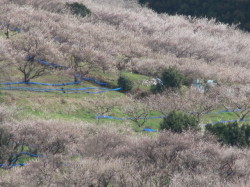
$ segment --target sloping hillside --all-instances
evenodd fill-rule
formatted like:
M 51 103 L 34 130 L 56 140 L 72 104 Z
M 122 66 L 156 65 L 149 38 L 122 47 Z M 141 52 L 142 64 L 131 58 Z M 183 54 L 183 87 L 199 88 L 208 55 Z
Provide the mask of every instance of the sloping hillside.
M 97 3 L 94 1 L 78 1 L 84 3 L 92 12 L 91 16 L 83 18 L 77 18 L 64 12 L 63 1 L 14 1 L 13 5 L 2 1 L 0 20 L 5 23 L 9 23 L 14 27 L 20 28 L 22 37 L 26 37 L 30 40 L 35 39 L 30 35 L 34 35 L 36 39 L 40 38 L 46 40 L 51 43 L 48 49 L 54 50 L 52 54 L 41 54 L 38 57 L 61 64 L 67 64 L 65 58 L 58 58 L 63 56 L 68 56 L 81 53 L 80 58 L 100 66 L 105 69 L 114 69 L 118 63 L 126 63 L 126 68 L 130 70 L 145 74 L 157 74 L 160 69 L 172 65 L 176 65 L 183 71 L 203 76 L 209 79 L 216 79 L 225 82 L 249 83 L 249 51 L 250 35 L 226 25 L 203 19 L 187 18 L 180 16 L 157 15 L 157 14 L 132 2 L 121 2 L 103 1 L 103 3 Z
M 158 14 L 140 5 L 134 0 L 0 0 L 0 186 L 35 186 L 117 187 L 138 186 L 153 187 L 174 186 L 247 186 L 250 182 L 250 155 L 249 151 L 250 141 L 250 70 L 250 34 L 213 20 L 195 18 L 176 15 Z

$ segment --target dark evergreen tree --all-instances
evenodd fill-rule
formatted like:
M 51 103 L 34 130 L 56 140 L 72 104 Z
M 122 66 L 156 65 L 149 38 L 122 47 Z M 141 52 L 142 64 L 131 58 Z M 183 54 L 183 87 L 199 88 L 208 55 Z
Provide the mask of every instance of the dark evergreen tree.
M 213 125 L 209 124 L 210 125 L 206 125 L 206 130 L 212 133 L 217 136 L 219 141 L 224 144 L 227 144 L 240 147 L 248 146 L 250 142 L 250 126 L 248 125 L 244 125 L 240 126 L 236 121 L 235 123 L 231 123 L 227 124 L 221 123 Z
M 199 129 L 198 126 L 197 120 L 193 116 L 179 112 L 174 111 L 170 113 L 169 114 L 165 119 L 164 117 L 164 119 L 160 126 L 161 131 L 162 130 L 167 129 L 165 130 L 170 130 L 174 132 L 179 133 L 184 132 L 182 131 L 191 129 L 195 130 Z
M 148 5 L 148 7 L 154 10 L 159 13 L 167 13 L 172 15 L 176 14 L 189 15 L 197 17 L 215 18 L 219 21 L 226 23 L 232 24 L 232 23 L 236 24 L 240 23 L 239 27 L 245 30 L 250 31 L 250 0 L 209 0 L 203 1 L 205 0 L 139 0 L 140 3 Z
M 91 12 L 86 6 L 80 3 L 74 2 L 76 3 L 66 3 L 66 7 L 70 9 L 71 13 L 79 16 L 84 17 L 90 14 Z
M 118 80 L 118 86 L 121 87 L 122 91 L 123 92 L 127 92 L 132 90 L 133 86 L 133 82 L 128 78 L 124 76 L 120 76 Z
M 182 85 L 184 80 L 184 76 L 178 69 L 174 67 L 171 67 L 167 69 L 162 73 L 162 75 L 161 79 L 164 87 L 169 88 L 181 88 Z

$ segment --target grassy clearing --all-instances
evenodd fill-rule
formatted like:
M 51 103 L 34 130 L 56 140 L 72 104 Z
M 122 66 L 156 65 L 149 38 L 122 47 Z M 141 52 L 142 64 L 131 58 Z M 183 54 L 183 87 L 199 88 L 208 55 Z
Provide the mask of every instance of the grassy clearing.
M 132 82 L 133 80 L 134 85 L 132 91 L 135 91 L 136 89 L 140 89 L 144 91 L 150 91 L 150 88 L 152 87 L 148 86 L 142 85 L 142 83 L 144 80 L 148 80 L 152 79 L 151 77 L 143 75 L 133 73 L 129 72 L 123 72 L 125 71 L 121 72 L 121 75 L 124 76 L 128 77 Z
M 23 114 L 23 117 L 33 116 L 34 117 L 46 119 L 55 119 L 72 120 L 93 122 L 97 121 L 93 118 L 98 114 L 93 113 L 90 109 L 90 103 L 88 103 L 88 99 L 98 99 L 98 95 L 105 96 L 110 99 L 117 98 L 124 98 L 127 96 L 119 92 L 108 92 L 101 94 L 85 94 L 87 93 L 78 94 L 49 93 L 22 92 L 21 91 L 3 91 L 2 96 L 4 101 L 7 105 L 18 106 Z M 232 112 L 228 113 L 214 114 L 209 114 L 205 115 L 202 119 L 202 123 L 207 123 L 219 121 L 223 121 L 237 119 L 237 116 Z M 162 121 L 162 119 L 149 119 L 144 125 L 150 127 L 157 129 L 159 128 L 159 125 Z M 122 108 L 116 107 L 111 112 L 112 116 L 119 117 L 128 117 L 123 114 Z M 156 112 L 152 112 L 149 116 L 159 116 L 162 115 Z M 111 121 L 119 123 L 117 120 L 111 120 L 103 119 L 103 121 Z M 76 86 L 76 87 L 87 86 L 86 84 Z M 138 129 L 134 123 L 134 128 L 138 130 Z M 88 86 L 94 86 L 89 83 Z M 250 116 L 247 116 L 248 119 Z
M 101 122 L 112 122 L 116 124 L 121 124 L 120 120 L 106 119 L 96 120 L 95 117 L 97 114 L 91 108 L 89 100 L 107 98 L 111 100 L 115 98 L 121 99 L 126 99 L 126 95 L 120 92 L 112 91 L 99 94 L 93 94 L 81 93 L 73 94 L 37 92 L 13 91 L 2 91 L 2 99 L 4 103 L 10 106 L 17 106 L 19 109 L 21 114 L 21 118 L 28 118 L 53 119 L 61 119 L 69 121 L 80 121 L 96 123 Z M 62 71 L 56 71 L 47 74 L 47 75 L 32 80 L 32 82 L 53 83 L 59 83 L 72 82 L 74 78 Z M 237 119 L 236 113 L 230 112 L 231 113 L 209 114 L 203 116 L 201 123 L 205 124 L 213 122 Z M 150 80 L 152 77 L 127 72 L 123 72 L 120 74 L 126 76 L 135 83 L 134 90 L 139 88 L 144 91 L 150 90 L 150 87 L 140 85 L 143 80 Z M 92 76 L 96 77 L 103 75 L 109 84 L 117 85 L 117 75 L 112 73 L 108 74 L 103 74 L 98 71 Z M 143 127 L 149 127 L 155 129 L 159 129 L 161 123 L 164 119 L 148 119 Z M 63 88 L 73 88 L 94 87 L 100 87 L 100 86 L 91 82 L 84 81 L 81 83 L 76 85 L 64 86 Z M 122 106 L 113 108 L 109 115 L 120 118 L 129 117 L 124 114 Z M 59 87 L 33 85 L 12 85 L 15 86 L 20 86 L 36 88 L 62 88 L 63 87 Z M 136 124 L 130 120 L 126 120 L 133 126 L 134 130 L 138 131 L 142 130 Z M 157 112 L 152 112 L 148 117 L 161 116 L 161 114 Z M 250 115 L 246 117 L 250 119 Z M 95 91 L 94 89 L 89 91 Z
M 5 103 L 9 105 L 16 106 L 20 109 L 21 114 L 21 118 L 27 118 L 54 119 L 62 119 L 68 121 L 82 121 L 87 122 L 98 123 L 98 120 L 95 119 L 96 114 L 91 110 L 90 103 L 87 101 L 90 99 L 98 99 L 98 96 L 104 96 L 111 99 L 116 98 L 124 98 L 127 96 L 119 92 L 107 92 L 100 95 L 92 94 L 73 94 L 51 93 L 37 93 L 33 92 L 11 91 L 3 91 L 3 99 Z M 237 119 L 236 113 L 229 112 L 231 113 L 212 114 L 208 114 L 203 117 L 201 123 L 205 124 L 213 122 L 230 120 Z M 155 129 L 159 129 L 161 123 L 164 119 L 150 119 L 146 121 L 143 127 L 149 127 Z M 123 114 L 122 107 L 116 107 L 110 112 L 113 117 L 130 117 Z M 119 124 L 122 122 L 119 120 L 100 119 L 99 122 L 110 122 Z M 131 124 L 136 131 L 142 130 L 133 122 L 129 120 L 125 120 Z M 153 112 L 148 116 L 160 116 L 161 114 L 157 112 Z M 248 115 L 247 118 L 250 118 Z
M 237 115 L 235 113 L 231 112 L 229 113 L 213 114 L 208 114 L 203 117 L 202 122 L 203 123 L 207 123 L 219 121 L 226 121 L 230 120 L 237 119 Z

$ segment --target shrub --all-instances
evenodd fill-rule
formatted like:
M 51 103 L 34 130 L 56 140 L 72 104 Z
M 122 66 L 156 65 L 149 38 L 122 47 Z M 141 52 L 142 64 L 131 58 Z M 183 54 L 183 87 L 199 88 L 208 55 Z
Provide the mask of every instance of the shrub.
M 0 148 L 1 146 L 0 153 L 0 164 L 5 164 L 10 165 L 15 164 L 20 156 L 19 154 L 14 154 L 20 151 L 21 152 L 23 151 L 25 146 L 24 145 L 22 141 L 16 142 L 13 134 L 9 132 L 9 130 L 4 127 L 0 127 Z M 6 168 L 8 168 L 7 166 Z
M 181 88 L 181 86 L 183 83 L 184 79 L 184 75 L 175 67 L 171 67 L 167 69 L 162 73 L 162 77 L 161 79 L 163 83 L 163 86 L 169 88 Z
M 120 76 L 118 80 L 118 86 L 121 87 L 123 92 L 127 92 L 132 90 L 133 86 L 133 82 L 131 80 L 124 76 Z
M 193 77 L 189 76 L 185 76 L 185 77 L 183 81 L 183 85 L 187 86 L 191 86 L 194 82 L 195 79 Z
M 245 136 L 246 143 L 249 147 L 250 143 L 250 125 L 249 124 L 245 124 L 241 126 L 241 127 L 243 131 Z
M 83 17 L 84 17 L 90 14 L 91 12 L 86 6 L 80 3 L 74 2 L 76 3 L 66 3 L 66 8 L 67 6 L 70 10 L 72 14 L 77 15 Z
M 212 124 L 206 125 L 206 130 L 217 136 L 219 141 L 224 144 L 228 144 L 234 146 L 242 147 L 250 145 L 250 126 L 248 125 L 244 125 L 240 126 L 237 122 L 233 123 L 229 123 L 227 124 L 221 123 L 213 125 Z
M 151 91 L 154 93 L 158 93 L 163 91 L 167 88 L 176 89 L 182 88 L 180 87 L 187 82 L 185 81 L 189 81 L 187 80 L 186 80 L 184 75 L 175 67 L 170 67 L 164 71 L 161 76 L 161 81 L 163 82 L 159 82 L 155 85 L 151 87 Z
M 6 157 L 8 156 L 5 152 L 7 148 L 9 149 L 10 142 L 11 138 L 11 136 L 4 128 L 0 128 L 0 145 L 1 149 L 0 154 L 0 164 L 6 162 L 6 160 L 9 160 Z
M 155 85 L 151 86 L 151 92 L 154 93 L 159 93 L 164 91 L 164 86 L 162 84 L 158 83 Z
M 185 130 L 194 129 L 198 129 L 198 125 L 197 120 L 193 116 L 179 112 L 173 111 L 165 118 L 160 126 L 161 130 L 168 129 L 166 130 L 170 130 L 173 132 L 181 133 L 182 132 Z

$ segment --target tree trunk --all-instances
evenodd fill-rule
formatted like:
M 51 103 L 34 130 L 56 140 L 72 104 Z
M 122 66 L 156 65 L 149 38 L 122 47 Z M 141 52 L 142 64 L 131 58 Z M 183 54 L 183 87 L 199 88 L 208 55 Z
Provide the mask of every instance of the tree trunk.
M 5 34 L 7 39 L 9 39 L 9 25 L 8 23 L 6 33 Z
M 27 74 L 24 74 L 24 82 L 27 83 L 30 81 Z

